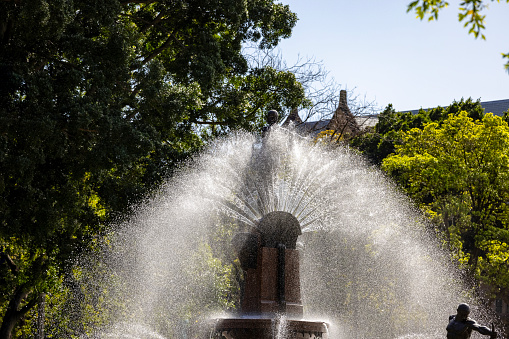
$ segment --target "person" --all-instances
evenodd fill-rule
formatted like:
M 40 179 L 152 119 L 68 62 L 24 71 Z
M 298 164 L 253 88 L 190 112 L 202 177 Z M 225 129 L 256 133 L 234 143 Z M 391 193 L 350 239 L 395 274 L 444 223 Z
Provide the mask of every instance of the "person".
M 487 327 L 479 325 L 476 321 L 468 317 L 470 313 L 470 308 L 468 304 L 463 303 L 458 306 L 456 315 L 451 315 L 449 318 L 449 323 L 446 329 L 447 331 L 447 339 L 469 339 L 473 330 L 478 332 L 484 335 L 490 335 L 490 338 L 497 338 L 497 332 L 493 329 L 491 330 Z

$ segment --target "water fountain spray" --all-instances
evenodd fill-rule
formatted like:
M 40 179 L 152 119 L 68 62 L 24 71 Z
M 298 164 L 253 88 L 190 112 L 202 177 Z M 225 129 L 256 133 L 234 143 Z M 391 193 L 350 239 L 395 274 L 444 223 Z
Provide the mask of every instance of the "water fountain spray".
M 426 339 L 444 338 L 448 315 L 461 302 L 467 302 L 480 323 L 489 321 L 451 263 L 448 252 L 441 249 L 435 235 L 412 204 L 382 173 L 346 147 L 328 148 L 293 132 L 273 125 L 261 140 L 251 133 L 235 132 L 214 142 L 167 182 L 165 186 L 117 231 L 104 253 L 104 265 L 91 265 L 90 295 L 98 302 L 105 297 L 111 319 L 105 327 L 97 326 L 93 338 L 208 338 L 211 334 L 217 338 L 335 338 Z M 96 274 L 96 267 L 103 268 L 104 274 Z
M 232 242 L 244 273 L 244 284 L 241 299 L 240 317 L 217 319 L 215 328 L 216 336 L 230 339 L 295 338 L 299 335 L 303 338 L 326 338 L 327 328 L 326 322 L 320 321 L 304 321 L 301 294 L 299 259 L 299 251 L 297 247 L 297 239 L 302 234 L 301 225 L 295 216 L 288 212 L 282 211 L 273 211 L 266 214 L 247 232 L 240 232 L 235 235 Z M 277 119 L 277 111 L 270 111 L 267 118 L 268 124 L 263 131 L 263 138 L 267 137 L 271 127 Z

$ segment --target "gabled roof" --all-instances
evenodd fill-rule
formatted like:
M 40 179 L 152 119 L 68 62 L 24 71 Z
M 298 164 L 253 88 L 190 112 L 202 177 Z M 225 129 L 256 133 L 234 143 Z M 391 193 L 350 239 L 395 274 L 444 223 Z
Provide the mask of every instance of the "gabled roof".
M 298 114 L 298 109 L 296 108 L 294 108 L 289 115 L 285 121 L 282 125 L 284 127 L 288 126 L 291 123 L 298 125 L 302 124 L 302 120 Z
M 315 136 L 320 132 L 326 130 L 330 120 L 321 120 L 317 121 L 304 122 L 301 124 L 296 124 L 296 128 L 299 133 L 313 135 L 311 136 Z
M 328 130 L 332 130 L 336 131 L 341 134 L 347 134 L 354 135 L 359 133 L 360 129 L 355 117 L 351 112 L 348 106 L 347 99 L 347 94 L 346 90 L 341 90 L 339 103 L 337 108 L 329 122 L 326 128 Z
M 355 116 L 351 112 L 348 106 L 347 99 L 347 94 L 346 90 L 341 90 L 339 103 L 337 108 L 333 114 L 331 119 L 307 122 L 303 122 L 298 115 L 298 110 L 294 108 L 283 124 L 283 127 L 287 126 L 291 123 L 295 124 L 296 128 L 299 133 L 312 135 L 315 136 L 320 132 L 326 130 L 333 130 L 342 135 L 354 135 L 360 132 L 361 127 Z

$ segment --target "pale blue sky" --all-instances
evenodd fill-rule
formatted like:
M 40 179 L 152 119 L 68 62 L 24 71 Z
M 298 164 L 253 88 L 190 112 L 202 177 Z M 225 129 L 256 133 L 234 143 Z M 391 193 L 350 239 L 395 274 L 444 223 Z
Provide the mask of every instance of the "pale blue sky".
M 484 101 L 509 99 L 509 75 L 503 67 L 505 62 L 500 53 L 509 53 L 509 4 L 486 1 L 489 5 L 486 13 L 486 40 L 476 39 L 457 19 L 459 1 L 448 1 L 451 5 L 440 13 L 438 21 L 419 20 L 414 13 L 407 13 L 406 9 L 410 0 L 337 0 L 280 0 L 294 11 L 299 19 L 291 37 L 280 42 L 280 51 L 290 65 L 298 57 L 314 57 L 317 61 L 321 61 L 332 77 L 345 89 L 355 89 L 355 93 L 377 102 L 381 108 L 392 102 L 397 111 L 448 105 L 454 100 L 470 97 Z

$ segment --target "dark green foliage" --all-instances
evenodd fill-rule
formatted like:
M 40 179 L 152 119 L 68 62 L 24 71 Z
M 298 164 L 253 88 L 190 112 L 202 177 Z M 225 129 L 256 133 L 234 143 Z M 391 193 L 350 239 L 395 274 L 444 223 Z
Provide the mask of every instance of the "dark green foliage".
M 504 112 L 502 118 L 505 122 L 509 123 L 509 110 L 508 110 Z
M 60 278 L 77 254 L 92 247 L 96 239 L 106 233 L 110 221 L 128 212 L 131 206 L 144 197 L 167 177 L 177 164 L 201 147 L 209 136 L 221 134 L 236 128 L 254 129 L 260 125 L 263 112 L 270 107 L 284 111 L 305 103 L 302 87 L 291 73 L 270 68 L 251 69 L 241 51 L 242 43 L 254 41 L 264 48 L 275 46 L 281 38 L 289 37 L 297 18 L 286 6 L 263 0 L 247 1 L 148 1 L 29 0 L 0 2 L 0 248 L 15 265 L 15 270 L 0 263 L 0 314 L 3 318 L 0 338 L 8 338 L 14 326 L 37 301 L 39 294 L 61 286 Z

